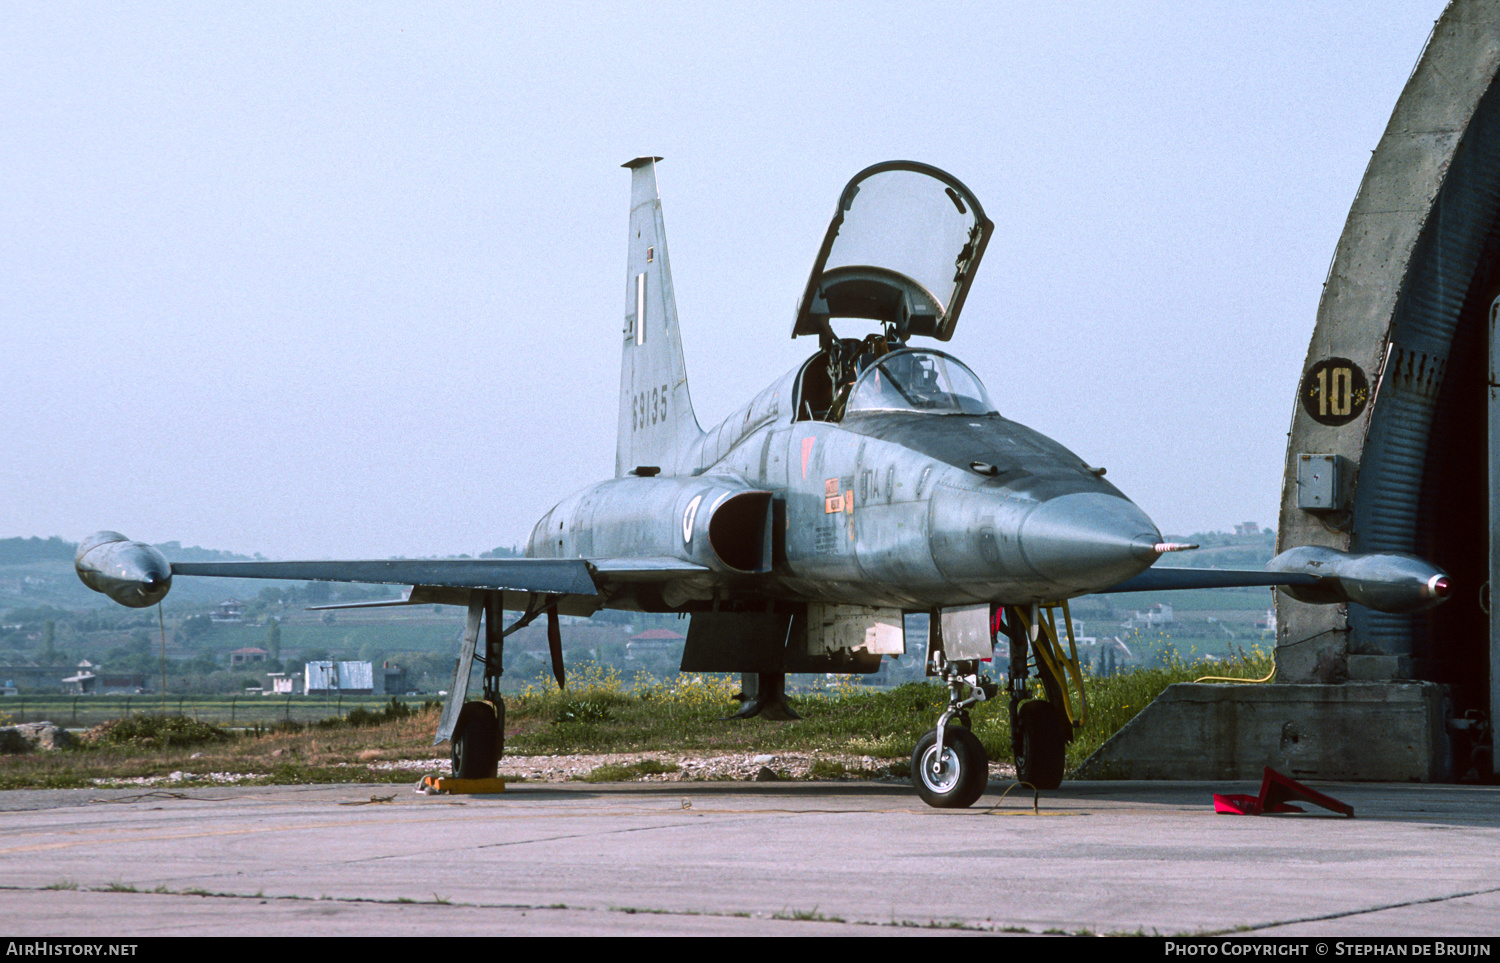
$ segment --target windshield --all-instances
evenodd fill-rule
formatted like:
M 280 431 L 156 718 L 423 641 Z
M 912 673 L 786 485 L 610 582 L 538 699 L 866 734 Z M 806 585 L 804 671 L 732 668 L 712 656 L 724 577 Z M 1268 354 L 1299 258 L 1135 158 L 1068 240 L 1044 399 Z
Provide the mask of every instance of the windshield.
M 927 413 L 976 415 L 993 413 L 994 409 L 981 382 L 966 366 L 939 351 L 902 350 L 887 355 L 865 369 L 856 382 L 849 396 L 845 411 L 846 416 L 865 412 L 910 411 Z

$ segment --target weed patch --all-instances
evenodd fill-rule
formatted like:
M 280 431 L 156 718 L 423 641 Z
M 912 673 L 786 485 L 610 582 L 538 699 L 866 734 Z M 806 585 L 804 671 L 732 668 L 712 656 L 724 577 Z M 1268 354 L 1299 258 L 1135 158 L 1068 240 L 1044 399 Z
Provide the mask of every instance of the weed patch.
M 181 748 L 198 746 L 227 741 L 231 736 L 224 730 L 211 724 L 180 716 L 158 716 L 139 715 L 110 721 L 91 729 L 83 735 L 83 741 L 100 746 L 143 748 Z
M 631 781 L 645 775 L 669 773 L 679 771 L 679 765 L 650 758 L 646 758 L 631 764 L 609 764 L 597 767 L 584 776 L 580 777 L 580 781 L 591 783 L 603 783 Z
M 849 769 L 843 762 L 819 759 L 813 762 L 810 772 L 810 778 L 814 780 L 835 780 L 843 778 L 849 774 Z
M 356 707 L 342 717 L 337 716 L 311 723 L 314 728 L 325 731 L 336 730 L 342 728 L 371 728 L 411 718 L 433 709 L 440 709 L 441 703 L 436 700 L 427 700 L 420 709 L 414 709 L 393 696 L 384 707 L 373 710 L 362 707 Z M 299 731 L 303 728 L 292 722 L 290 731 Z
M 364 766 L 342 764 L 321 766 L 292 762 L 278 764 L 268 773 L 256 779 L 248 780 L 250 784 L 273 785 L 299 785 L 345 783 L 375 784 L 392 783 L 411 783 L 412 773 L 401 771 L 376 771 Z
M 835 916 L 829 916 L 819 913 L 815 907 L 811 910 L 783 910 L 772 914 L 772 919 L 783 920 L 826 922 L 844 923 L 845 919 Z
M 554 717 L 554 721 L 560 723 L 596 723 L 609 721 L 612 717 L 608 703 L 601 699 L 580 699 L 565 701 Z
M 18 764 L 15 768 L 0 773 L 0 790 L 32 788 L 51 789 L 67 789 L 86 788 L 93 785 L 92 781 L 84 775 L 74 771 L 52 767 L 45 768 L 29 766 L 23 767 Z

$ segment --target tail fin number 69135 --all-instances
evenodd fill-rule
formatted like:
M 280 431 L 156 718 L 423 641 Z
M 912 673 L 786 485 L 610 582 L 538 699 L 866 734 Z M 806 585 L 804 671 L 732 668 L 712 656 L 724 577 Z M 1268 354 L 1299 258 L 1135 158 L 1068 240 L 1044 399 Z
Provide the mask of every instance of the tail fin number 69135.
M 648 392 L 640 392 L 636 394 L 633 406 L 633 430 L 637 430 L 666 421 L 667 413 L 667 388 L 665 384 L 658 387 L 654 387 Z

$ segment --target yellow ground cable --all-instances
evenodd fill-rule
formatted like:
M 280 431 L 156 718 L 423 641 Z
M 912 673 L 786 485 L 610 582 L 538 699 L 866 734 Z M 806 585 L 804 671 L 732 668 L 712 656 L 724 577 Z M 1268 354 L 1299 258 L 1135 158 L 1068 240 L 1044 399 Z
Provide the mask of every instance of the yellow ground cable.
M 1194 683 L 1210 681 L 1216 681 L 1242 683 L 1249 684 L 1261 684 L 1270 682 L 1276 674 L 1276 668 L 1273 663 L 1271 671 L 1265 677 L 1258 679 L 1250 679 L 1235 677 L 1204 676 L 1193 680 Z

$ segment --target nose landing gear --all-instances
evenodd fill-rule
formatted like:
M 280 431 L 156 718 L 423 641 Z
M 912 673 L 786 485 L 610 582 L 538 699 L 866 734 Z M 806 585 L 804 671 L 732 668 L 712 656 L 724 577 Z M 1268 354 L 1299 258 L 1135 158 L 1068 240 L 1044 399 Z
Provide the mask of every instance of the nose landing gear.
M 1066 746 L 1085 716 L 1086 702 L 1067 603 L 1056 606 L 1005 607 L 991 611 L 991 642 L 1003 635 L 1009 642 L 1010 666 L 1007 683 L 1012 741 L 1018 782 L 1034 790 L 1055 790 L 1062 782 L 1066 764 Z M 969 708 L 998 695 L 999 687 L 979 672 L 979 659 L 946 660 L 942 645 L 930 642 L 930 674 L 940 676 L 949 689 L 949 702 L 937 725 L 918 741 L 911 758 L 911 779 L 921 799 L 937 808 L 966 808 L 982 796 L 988 779 L 988 756 L 981 742 L 970 730 Z M 1056 608 L 1062 610 L 1069 645 L 1064 649 L 1056 622 Z M 1036 697 L 1029 680 L 1032 666 L 1047 698 Z M 1076 691 L 1077 712 L 1070 697 Z
M 939 729 L 931 730 L 919 740 L 912 754 L 911 765 L 912 780 L 922 801 L 936 808 L 968 808 L 983 794 L 988 782 L 988 760 L 983 745 L 969 729 L 957 726 L 951 726 L 942 730 L 943 738 L 939 746 Z
M 920 797 L 934 808 L 968 808 L 983 794 L 988 782 L 988 755 L 981 742 L 970 729 L 969 707 L 997 695 L 998 687 L 977 672 L 978 662 L 969 660 L 950 663 L 938 652 L 933 655 L 934 667 L 949 689 L 949 702 L 936 727 L 920 738 L 911 756 L 910 777 Z M 955 718 L 960 725 L 949 725 Z

